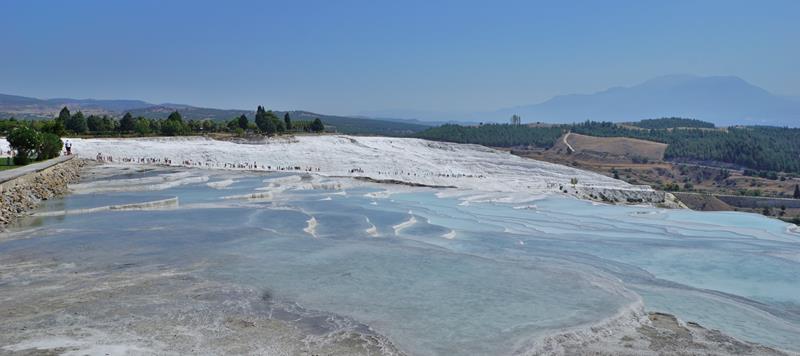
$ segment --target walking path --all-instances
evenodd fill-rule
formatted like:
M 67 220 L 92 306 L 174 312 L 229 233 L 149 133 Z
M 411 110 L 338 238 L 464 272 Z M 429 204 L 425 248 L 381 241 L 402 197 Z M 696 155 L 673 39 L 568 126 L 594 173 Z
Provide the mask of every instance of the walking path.
M 575 149 L 568 143 L 567 139 L 571 133 L 572 132 L 569 132 L 564 135 L 563 140 L 564 144 L 567 146 L 570 151 L 571 152 L 575 152 Z
M 1 184 L 27 174 L 38 172 L 57 164 L 75 158 L 74 154 L 69 156 L 62 156 L 20 167 L 2 171 L 0 171 L 0 184 Z

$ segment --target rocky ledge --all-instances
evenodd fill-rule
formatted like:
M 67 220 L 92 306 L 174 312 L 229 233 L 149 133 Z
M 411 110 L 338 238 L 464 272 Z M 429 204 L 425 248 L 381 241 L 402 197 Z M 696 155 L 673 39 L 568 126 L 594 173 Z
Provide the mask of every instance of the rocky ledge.
M 38 206 L 41 201 L 64 195 L 68 190 L 67 185 L 78 181 L 82 167 L 88 163 L 82 159 L 56 159 L 52 163 L 39 170 L 33 170 L 7 180 L 0 182 L 0 230 L 20 216 Z
M 687 207 L 671 193 L 655 190 L 647 186 L 634 186 L 630 189 L 614 187 L 603 187 L 580 185 L 560 185 L 559 188 L 561 192 L 575 196 L 581 199 L 613 204 L 622 204 L 635 205 L 639 204 L 650 205 L 661 208 L 678 209 L 686 209 Z

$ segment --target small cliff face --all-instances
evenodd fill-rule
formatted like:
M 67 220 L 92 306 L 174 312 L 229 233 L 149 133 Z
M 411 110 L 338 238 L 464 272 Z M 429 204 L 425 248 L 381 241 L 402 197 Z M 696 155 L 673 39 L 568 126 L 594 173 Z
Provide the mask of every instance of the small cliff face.
M 605 187 L 583 186 L 578 185 L 576 186 L 561 186 L 562 191 L 575 196 L 581 199 L 591 200 L 613 204 L 644 204 L 664 208 L 672 208 L 683 209 L 687 208 L 684 204 L 679 201 L 675 196 L 670 193 L 649 189 L 627 189 L 611 187 Z
M 30 172 L 0 183 L 0 230 L 20 216 L 38 205 L 40 201 L 60 196 L 68 192 L 67 184 L 78 182 L 81 167 L 87 164 L 81 159 L 69 159 L 54 162 L 54 164 L 40 170 Z

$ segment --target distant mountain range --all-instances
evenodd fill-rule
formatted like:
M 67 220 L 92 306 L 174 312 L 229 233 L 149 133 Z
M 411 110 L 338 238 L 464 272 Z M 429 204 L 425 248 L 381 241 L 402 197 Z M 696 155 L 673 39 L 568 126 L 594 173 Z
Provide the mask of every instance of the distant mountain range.
M 55 117 L 65 105 L 73 112 L 81 110 L 84 114 L 107 115 L 120 118 L 124 113 L 129 112 L 135 117 L 140 116 L 159 119 L 166 118 L 171 112 L 178 110 L 185 119 L 189 120 L 194 119 L 229 120 L 244 114 L 252 120 L 255 114 L 255 110 L 225 109 L 206 108 L 180 104 L 165 103 L 161 104 L 154 104 L 138 100 L 107 100 L 62 98 L 52 99 L 41 99 L 12 95 L 0 94 L 0 118 L 14 117 L 20 119 L 47 119 Z M 289 112 L 293 120 L 312 120 L 319 117 L 327 126 L 335 128 L 338 132 L 350 134 L 371 134 L 395 136 L 418 132 L 426 129 L 431 126 L 412 120 L 386 120 L 366 118 L 329 115 L 297 110 Z M 282 118 L 286 111 L 275 111 L 276 115 Z
M 154 104 L 139 100 L 109 100 L 87 99 L 56 98 L 52 99 L 41 99 L 12 95 L 0 94 L 0 117 L 13 117 L 25 119 L 53 118 L 65 105 L 73 112 L 80 110 L 87 114 L 92 114 L 116 116 L 120 116 L 129 111 L 135 116 L 139 115 L 154 118 L 166 117 L 171 111 L 178 110 L 188 119 L 213 119 L 217 120 L 228 119 L 253 112 L 246 110 L 228 110 L 196 107 L 188 105 L 167 103 L 161 104 Z
M 712 122 L 720 126 L 749 125 L 800 126 L 800 99 L 777 95 L 734 76 L 715 76 L 669 75 L 655 78 L 630 87 L 617 87 L 591 94 L 574 94 L 557 96 L 537 104 L 525 105 L 493 111 L 473 113 L 434 113 L 397 111 L 374 112 L 372 116 L 427 120 L 461 120 L 491 122 L 507 122 L 513 114 L 520 115 L 525 122 L 573 123 L 587 120 L 620 122 L 663 117 L 681 117 L 694 118 Z
M 115 115 L 122 111 L 132 109 L 140 109 L 153 106 L 153 104 L 138 100 L 107 100 L 85 99 L 56 98 L 52 99 L 40 99 L 14 95 L 0 94 L 0 117 L 8 117 L 12 116 L 25 119 L 50 118 L 54 117 L 62 107 L 66 106 L 72 109 L 82 110 L 86 114 L 106 114 Z
M 591 94 L 574 94 L 557 96 L 540 103 L 484 112 L 433 112 L 402 110 L 363 112 L 354 117 L 325 115 L 302 111 L 292 112 L 302 118 L 319 117 L 327 122 L 339 121 L 342 125 L 356 127 L 353 123 L 369 119 L 393 123 L 392 128 L 414 132 L 429 126 L 450 122 L 472 123 L 485 122 L 507 122 L 511 115 L 520 115 L 525 123 L 537 122 L 560 123 L 580 122 L 585 120 L 623 122 L 662 117 L 686 117 L 712 122 L 718 126 L 747 125 L 800 126 L 800 98 L 776 95 L 735 76 L 666 75 L 629 87 L 617 87 Z M 68 106 L 72 111 L 81 110 L 86 114 L 104 114 L 120 117 L 125 111 L 135 115 L 161 119 L 174 110 L 179 110 L 186 119 L 204 119 L 227 120 L 245 113 L 252 118 L 255 113 L 251 110 L 206 108 L 180 104 L 154 104 L 139 100 L 108 100 L 60 98 L 54 99 L 42 99 L 0 94 L 0 118 L 13 116 L 19 118 L 53 118 L 63 106 Z
M 703 77 L 687 75 L 669 75 L 655 78 L 634 86 L 613 88 L 593 94 L 579 94 L 558 96 L 539 104 L 523 106 L 501 110 L 493 113 L 493 117 L 500 119 L 516 114 L 520 115 L 528 121 L 544 121 L 571 122 L 589 119 L 597 121 L 634 121 L 647 118 L 668 117 L 684 117 L 700 119 L 724 126 L 741 124 L 754 125 L 800 126 L 800 101 L 792 98 L 776 95 L 734 76 L 715 76 Z

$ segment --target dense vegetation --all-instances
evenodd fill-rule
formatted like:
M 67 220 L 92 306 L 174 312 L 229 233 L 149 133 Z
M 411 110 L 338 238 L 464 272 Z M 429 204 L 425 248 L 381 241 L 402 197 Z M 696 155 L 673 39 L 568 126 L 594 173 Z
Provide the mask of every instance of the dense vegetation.
M 473 143 L 497 147 L 530 146 L 549 148 L 555 143 L 556 139 L 566 132 L 564 127 L 559 126 L 539 127 L 534 127 L 503 124 L 489 124 L 478 126 L 464 126 L 449 124 L 426 130 L 415 135 L 415 137 L 433 140 L 461 143 Z
M 6 138 L 11 148 L 15 151 L 14 160 L 14 165 L 25 165 L 34 160 L 44 160 L 56 157 L 60 154 L 63 144 L 58 134 L 61 130 L 56 126 L 52 125 L 47 125 L 40 127 L 41 131 L 29 126 L 18 126 L 11 129 Z
M 800 129 L 761 126 L 735 127 L 724 129 L 709 129 L 694 120 L 687 119 L 679 120 L 670 118 L 658 123 L 649 123 L 644 125 L 663 126 L 678 123 L 685 125 L 685 120 L 689 120 L 700 127 L 675 129 L 669 128 L 650 129 L 634 128 L 608 122 L 597 122 L 587 121 L 579 124 L 543 126 L 486 125 L 469 127 L 454 125 L 446 125 L 417 133 L 415 137 L 459 143 L 472 143 L 499 147 L 522 146 L 551 147 L 562 133 L 569 131 L 586 135 L 606 137 L 628 137 L 660 142 L 668 144 L 665 154 L 665 159 L 727 163 L 755 170 L 800 173 Z
M 651 129 L 685 128 L 713 128 L 716 126 L 712 123 L 695 119 L 672 117 L 669 118 L 647 119 L 632 123 L 630 125 L 642 128 Z
M 594 136 L 639 138 L 668 144 L 665 154 L 665 159 L 729 163 L 756 170 L 793 172 L 800 173 L 800 129 L 762 126 L 732 127 L 724 130 L 690 129 L 671 130 L 659 129 L 631 129 L 608 122 L 586 122 L 569 127 L 574 132 Z

